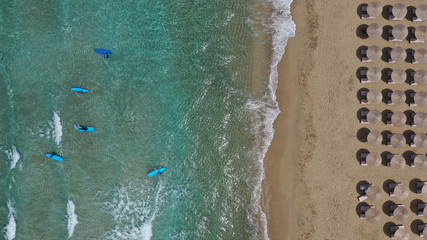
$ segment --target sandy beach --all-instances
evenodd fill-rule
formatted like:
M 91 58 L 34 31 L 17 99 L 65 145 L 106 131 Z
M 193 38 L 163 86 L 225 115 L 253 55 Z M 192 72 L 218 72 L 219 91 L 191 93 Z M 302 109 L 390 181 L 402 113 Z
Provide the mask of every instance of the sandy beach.
M 424 111 L 422 107 L 410 107 L 406 104 L 398 106 L 384 103 L 361 105 L 357 95 L 361 88 L 375 89 L 427 91 L 427 85 L 391 84 L 381 81 L 374 83 L 361 83 L 356 74 L 360 67 L 395 68 L 419 70 L 425 68 L 425 64 L 412 64 L 407 62 L 391 64 L 381 60 L 367 63 L 361 62 L 357 55 L 358 49 L 362 46 L 377 45 L 381 47 L 426 48 L 427 44 L 411 44 L 406 40 L 399 42 L 389 42 L 382 38 L 374 39 L 357 37 L 357 28 L 364 24 L 378 23 L 382 26 L 389 25 L 403 24 L 407 27 L 427 26 L 427 22 L 413 22 L 406 19 L 399 21 L 390 21 L 381 16 L 374 19 L 360 19 L 357 9 L 365 1 L 343 0 L 315 1 L 310 0 L 293 1 L 291 13 L 296 26 L 296 36 L 289 40 L 283 59 L 279 66 L 279 82 L 277 94 L 281 112 L 275 123 L 275 136 L 265 159 L 266 174 L 263 201 L 267 213 L 269 237 L 273 240 L 279 239 L 300 240 L 319 239 L 391 239 L 384 233 L 389 223 L 402 224 L 409 233 L 411 239 L 421 239 L 417 235 L 416 224 L 427 220 L 410 210 L 408 220 L 399 222 L 385 214 L 383 210 L 384 203 L 391 201 L 397 204 L 402 204 L 409 209 L 414 200 L 423 198 L 411 190 L 407 199 L 400 200 L 385 193 L 379 201 L 365 201 L 381 211 L 381 221 L 372 224 L 358 217 L 357 210 L 360 203 L 357 198 L 359 194 L 356 189 L 359 182 L 364 181 L 383 187 L 385 181 L 392 180 L 408 185 L 414 179 L 425 180 L 425 171 L 407 166 L 402 170 L 396 170 L 383 165 L 375 168 L 360 165 L 356 157 L 357 152 L 361 149 L 379 153 L 387 151 L 393 154 L 402 154 L 407 151 L 425 155 L 426 148 L 413 148 L 407 144 L 402 148 L 395 148 L 384 145 L 372 146 L 357 139 L 358 133 L 361 128 L 399 133 L 411 130 L 417 133 L 426 132 L 425 128 L 414 128 L 407 124 L 399 127 L 385 124 L 361 124 L 357 116 L 358 111 L 365 106 L 370 110 L 401 112 L 409 110 L 416 112 Z M 403 2 L 407 6 L 418 6 L 421 2 L 414 0 Z M 394 5 L 400 1 L 379 1 L 383 6 Z

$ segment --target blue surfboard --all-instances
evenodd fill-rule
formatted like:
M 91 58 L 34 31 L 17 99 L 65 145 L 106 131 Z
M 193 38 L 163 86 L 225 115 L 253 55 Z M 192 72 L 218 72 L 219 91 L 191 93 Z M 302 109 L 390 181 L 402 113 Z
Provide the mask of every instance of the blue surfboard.
M 48 153 L 44 155 L 48 156 L 46 157 L 59 161 L 63 161 L 63 158 L 59 156 L 54 154 L 55 153 Z
M 108 50 L 104 49 L 95 49 L 93 50 L 97 53 L 104 54 L 104 58 L 108 58 L 108 55 L 111 54 L 112 54 L 112 52 Z
M 90 127 L 80 126 L 76 126 L 75 129 L 79 131 L 94 131 L 94 127 Z
M 161 173 L 167 169 L 164 167 L 163 168 L 157 169 L 150 172 L 147 176 L 150 177 L 154 176 Z
M 76 87 L 72 87 L 71 90 L 74 91 L 81 93 L 86 93 L 91 92 L 87 89 Z

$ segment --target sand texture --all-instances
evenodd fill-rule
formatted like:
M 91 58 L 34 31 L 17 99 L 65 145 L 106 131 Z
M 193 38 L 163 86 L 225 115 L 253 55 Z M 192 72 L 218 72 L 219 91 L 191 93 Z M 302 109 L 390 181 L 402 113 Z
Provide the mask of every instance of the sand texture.
M 414 205 L 427 199 L 414 192 L 413 186 L 417 179 L 427 181 L 427 169 L 423 170 L 409 166 L 409 161 L 401 171 L 387 166 L 385 161 L 381 166 L 374 168 L 360 165 L 357 154 L 364 151 L 380 153 L 402 154 L 412 151 L 417 154 L 426 154 L 427 148 L 415 148 L 406 144 L 401 148 L 396 148 L 382 144 L 374 147 L 366 142 L 366 135 L 368 131 L 376 130 L 385 133 L 403 133 L 408 136 L 412 133 L 427 133 L 427 128 L 413 127 L 408 124 L 401 126 L 388 125 L 383 122 L 376 124 L 361 124 L 358 115 L 362 109 L 397 112 L 427 112 L 427 107 L 403 105 L 390 105 L 383 102 L 379 104 L 361 104 L 358 95 L 363 88 L 384 91 L 427 91 L 427 85 L 389 84 L 384 79 L 374 83 L 361 83 L 357 73 L 363 67 L 371 67 L 410 70 L 427 69 L 427 64 L 391 63 L 381 60 L 374 62 L 362 62 L 360 50 L 364 46 L 377 45 L 382 48 L 400 46 L 406 49 L 427 48 L 427 43 L 412 44 L 407 40 L 400 42 L 390 42 L 381 37 L 376 39 L 364 38 L 362 29 L 364 24 L 379 23 L 381 26 L 403 24 L 407 27 L 427 26 L 427 22 L 414 22 L 407 19 L 400 21 L 390 21 L 381 16 L 374 19 L 361 19 L 358 10 L 361 4 L 368 3 L 357 0 L 330 0 L 324 1 L 302 0 L 294 0 L 291 10 L 296 26 L 296 36 L 289 40 L 284 57 L 279 67 L 279 84 L 277 94 L 280 105 L 281 113 L 275 123 L 276 134 L 265 159 L 266 173 L 263 199 L 268 218 L 269 235 L 272 240 L 280 239 L 301 240 L 319 239 L 324 240 L 390 239 L 388 231 L 390 225 L 403 225 L 410 235 L 410 239 L 419 239 L 417 225 L 427 221 L 426 217 L 416 215 Z M 371 205 L 380 210 L 381 218 L 379 222 L 372 224 L 358 217 L 361 204 L 357 198 L 360 194 L 356 188 L 362 181 L 380 186 L 383 192 L 382 199 L 375 201 L 365 200 L 366 205 Z M 402 183 L 411 189 L 408 197 L 402 200 L 390 196 L 384 191 L 391 180 Z M 409 209 L 409 218 L 401 222 L 386 215 L 388 207 L 391 203 L 402 204 Z M 415 0 L 403 1 L 407 7 L 418 6 L 422 2 Z M 383 6 L 394 5 L 400 1 L 379 1 Z

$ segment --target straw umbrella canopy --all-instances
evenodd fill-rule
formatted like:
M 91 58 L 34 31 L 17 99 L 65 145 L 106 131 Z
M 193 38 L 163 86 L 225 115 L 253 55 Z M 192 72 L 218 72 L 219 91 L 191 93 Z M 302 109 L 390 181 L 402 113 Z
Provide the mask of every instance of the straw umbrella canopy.
M 407 55 L 406 50 L 404 48 L 400 47 L 396 47 L 391 50 L 391 54 L 390 54 L 393 61 L 399 63 L 399 62 L 403 62 L 406 59 Z
M 406 186 L 402 184 L 400 184 L 396 186 L 394 190 L 394 193 L 396 197 L 397 198 L 401 200 L 402 200 L 408 197 L 409 195 L 409 188 Z
M 380 144 L 381 144 L 381 143 L 383 139 L 382 134 L 378 131 L 372 131 L 368 134 L 367 139 L 368 143 L 370 143 L 372 145 L 376 146 Z
M 427 84 L 427 71 L 422 69 L 421 70 L 417 70 L 414 75 L 414 79 L 417 84 L 422 85 Z
M 391 79 L 393 82 L 398 84 L 403 83 L 406 81 L 407 76 L 406 72 L 402 69 L 395 69 L 392 71 L 391 78 Z
M 403 91 L 399 90 L 397 90 L 393 92 L 391 96 L 391 101 L 392 99 L 393 104 L 397 105 L 401 105 L 401 104 L 405 103 L 406 99 L 406 95 Z
M 418 148 L 422 148 L 427 147 L 427 135 L 424 133 L 418 133 L 414 138 L 414 142 L 416 147 Z
M 416 92 L 414 98 L 414 100 L 417 106 L 426 106 L 427 104 L 427 92 L 421 91 L 420 92 Z
M 393 212 L 393 217 L 397 220 L 402 222 L 406 220 L 408 218 L 409 212 L 407 208 L 403 206 L 398 206 Z
M 382 119 L 381 113 L 377 110 L 372 110 L 368 112 L 367 117 L 367 121 L 372 124 L 377 124 L 381 122 L 381 117 Z
M 393 16 L 398 19 L 402 19 L 406 16 L 407 12 L 407 9 L 405 5 L 401 3 L 398 3 L 393 6 L 392 11 Z
M 394 126 L 402 126 L 406 124 L 407 119 L 406 115 L 402 112 L 397 112 L 393 113 L 393 114 L 391 118 L 391 121 Z
M 410 236 L 406 229 L 402 228 L 401 228 L 397 230 L 394 235 L 394 239 L 397 240 L 409 240 L 410 238 Z
M 427 125 L 427 114 L 423 112 L 419 112 L 415 114 L 414 118 L 414 122 L 417 127 L 426 127 Z
M 366 163 L 369 165 L 367 166 L 373 167 L 377 167 L 381 165 L 382 159 L 380 155 L 380 154 L 372 152 L 371 154 L 370 152 L 366 158 Z
M 415 167 L 420 168 L 418 169 L 423 169 L 427 168 L 427 157 L 424 155 L 418 154 L 420 155 L 416 155 L 414 159 L 414 163 Z
M 365 212 L 366 220 L 370 223 L 375 223 L 379 221 L 381 217 L 381 213 L 378 209 L 374 208 L 370 208 Z
M 380 47 L 376 45 L 371 45 L 373 46 L 369 46 L 366 53 L 367 57 L 372 61 L 376 61 L 380 59 L 382 55 L 382 51 Z
M 367 13 L 368 13 L 370 17 L 375 17 L 373 18 L 380 16 L 382 12 L 382 5 L 380 3 L 376 2 L 372 2 L 368 4 L 367 9 Z
M 417 17 L 421 19 L 423 21 L 427 20 L 427 5 L 423 4 L 419 5 L 416 9 L 416 13 L 415 11 Z M 368 8 L 369 10 L 369 6 L 368 4 Z M 368 13 L 370 16 L 369 12 Z
M 370 80 L 372 82 L 378 82 L 381 78 L 381 70 L 379 68 L 373 67 L 374 68 L 369 68 L 367 72 L 367 76 L 368 80 Z
M 379 104 L 382 100 L 383 97 L 381 91 L 376 89 L 373 89 L 369 91 L 367 95 L 367 99 L 369 103 L 374 104 Z
M 420 26 L 415 29 L 415 35 L 417 39 L 418 40 L 422 41 L 426 41 L 427 39 L 427 26 Z
M 408 34 L 408 30 L 406 26 L 402 24 L 397 24 L 397 25 L 393 27 L 392 32 L 393 37 L 397 40 L 401 41 L 405 39 L 406 38 Z
M 379 38 L 381 36 L 382 32 L 382 26 L 377 23 L 371 23 L 373 24 L 369 24 L 367 28 L 367 33 L 370 38 Z
M 406 142 L 406 138 L 401 134 L 393 134 L 393 136 L 391 138 L 391 145 L 396 148 L 401 148 L 405 146 Z
M 380 187 L 375 185 L 371 185 L 366 191 L 366 194 L 369 200 L 372 201 L 376 201 L 380 199 L 382 195 L 381 189 Z
M 414 55 L 415 60 L 419 63 L 427 63 L 427 50 L 423 48 L 419 48 L 421 49 L 417 49 Z
M 390 162 L 391 167 L 394 169 L 398 170 L 402 170 L 405 166 L 406 162 L 404 158 L 400 155 L 394 155 Z

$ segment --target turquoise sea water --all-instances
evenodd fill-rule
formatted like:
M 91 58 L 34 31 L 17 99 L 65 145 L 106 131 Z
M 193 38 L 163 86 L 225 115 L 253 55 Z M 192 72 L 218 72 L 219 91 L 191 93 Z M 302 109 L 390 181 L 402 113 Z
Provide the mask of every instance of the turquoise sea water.
M 10 1 L 0 0 L 0 160 L 0 216 L 1 238 L 12 239 L 264 239 L 266 228 L 264 214 L 259 207 L 260 182 L 263 176 L 262 158 L 271 137 L 267 131 L 278 112 L 274 98 L 271 94 L 271 69 L 256 71 L 257 78 L 254 84 L 254 66 L 262 61 L 267 67 L 276 60 L 268 59 L 254 60 L 251 49 L 256 45 L 272 45 L 273 33 L 259 29 L 265 20 L 254 17 L 256 1 L 233 0 L 189 1 L 182 0 L 174 1 L 52 1 Z M 147 172 L 161 166 L 169 168 L 160 176 L 146 178 Z M 78 132 L 73 127 L 79 124 L 94 126 L 96 130 L 92 133 Z M 57 162 L 44 157 L 45 153 L 53 151 L 64 157 L 64 162 Z M 105 48 L 114 52 L 108 59 L 93 52 L 93 48 Z M 79 95 L 70 91 L 70 87 L 83 87 L 92 90 L 89 94 Z M 266 39 L 258 44 L 253 39 Z M 254 95 L 253 84 L 259 85 Z

